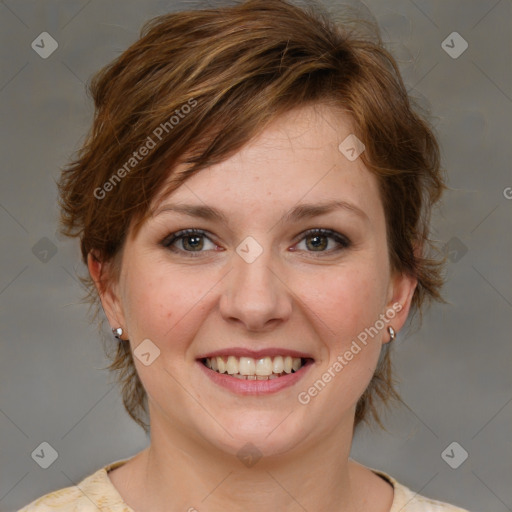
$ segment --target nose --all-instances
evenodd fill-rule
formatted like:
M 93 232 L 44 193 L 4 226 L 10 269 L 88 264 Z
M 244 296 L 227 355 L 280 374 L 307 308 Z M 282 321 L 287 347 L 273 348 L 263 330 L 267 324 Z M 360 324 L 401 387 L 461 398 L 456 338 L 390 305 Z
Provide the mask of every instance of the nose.
M 248 331 L 264 331 L 272 329 L 289 318 L 292 310 L 292 295 L 276 267 L 268 250 L 263 252 L 255 261 L 250 263 L 246 261 L 236 253 L 233 256 L 233 267 L 222 282 L 224 286 L 220 300 L 220 311 L 223 318 L 230 323 L 236 323 L 244 327 Z

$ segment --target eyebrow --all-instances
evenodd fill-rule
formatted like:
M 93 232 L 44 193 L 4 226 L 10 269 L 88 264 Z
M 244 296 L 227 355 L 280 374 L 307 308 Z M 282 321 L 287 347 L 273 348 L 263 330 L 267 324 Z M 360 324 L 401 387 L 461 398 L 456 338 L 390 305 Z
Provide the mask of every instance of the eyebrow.
M 279 222 L 293 222 L 326 214 L 336 210 L 343 210 L 358 216 L 364 220 L 370 220 L 365 212 L 354 204 L 344 201 L 331 201 L 320 204 L 299 204 L 286 213 Z M 215 220 L 228 224 L 228 218 L 224 213 L 217 209 L 204 205 L 176 204 L 166 204 L 154 212 L 154 217 L 164 212 L 175 212 L 208 220 Z

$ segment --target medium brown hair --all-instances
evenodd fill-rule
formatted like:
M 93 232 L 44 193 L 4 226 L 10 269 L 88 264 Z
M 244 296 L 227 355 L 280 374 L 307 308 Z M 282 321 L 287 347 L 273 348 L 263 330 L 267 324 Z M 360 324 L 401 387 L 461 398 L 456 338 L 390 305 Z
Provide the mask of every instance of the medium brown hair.
M 59 183 L 62 233 L 80 238 L 83 262 L 92 250 L 101 261 L 111 264 L 112 272 L 106 279 L 117 279 L 124 242 L 129 232 L 135 233 L 150 212 L 150 202 L 161 193 L 171 193 L 189 177 L 201 169 L 223 161 L 255 137 L 276 117 L 298 107 L 324 103 L 348 113 L 352 121 L 355 135 L 367 146 L 361 157 L 368 169 L 377 176 L 386 217 L 389 255 L 393 271 L 412 274 L 419 280 L 412 301 L 412 311 L 418 311 L 426 299 L 441 300 L 441 263 L 430 256 L 433 242 L 429 239 L 430 211 L 444 189 L 438 144 L 428 122 L 413 109 L 395 61 L 383 45 L 377 27 L 353 20 L 336 21 L 317 6 L 302 8 L 283 0 L 251 0 L 230 6 L 165 14 L 145 23 L 140 39 L 94 76 L 89 87 L 96 107 L 93 125 L 75 159 L 64 168 Z M 127 412 L 148 433 L 147 395 L 138 376 L 127 341 L 116 346 L 109 369 L 115 371 Z M 399 398 L 392 379 L 391 362 L 386 344 L 371 382 L 357 403 L 354 427 L 373 417 L 382 428 L 375 400 L 385 403 Z M 85 300 L 96 307 L 94 316 L 97 320 L 101 302 L 91 276 L 80 278 L 88 291 Z M 178 163 L 189 164 L 185 172 L 172 173 Z

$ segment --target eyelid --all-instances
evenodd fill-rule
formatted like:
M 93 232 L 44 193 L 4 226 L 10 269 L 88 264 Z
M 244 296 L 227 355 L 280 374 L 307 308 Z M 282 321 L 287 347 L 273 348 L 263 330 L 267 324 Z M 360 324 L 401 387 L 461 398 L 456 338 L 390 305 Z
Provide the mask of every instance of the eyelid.
M 314 256 L 312 257 L 320 257 L 323 255 L 333 254 L 349 248 L 353 242 L 346 236 L 334 230 L 326 228 L 311 228 L 300 233 L 296 238 L 293 247 L 307 238 L 312 235 L 318 235 L 330 238 L 339 245 L 333 249 L 322 251 L 313 251 L 303 250 L 301 251 Z M 192 257 L 197 257 L 204 253 L 210 252 L 212 250 L 202 251 L 186 251 L 172 246 L 176 241 L 181 240 L 187 236 L 198 235 L 207 239 L 213 244 L 218 246 L 208 231 L 198 228 L 187 228 L 176 231 L 168 235 L 160 242 L 163 247 L 173 252 L 183 254 Z M 292 248 L 292 252 L 298 249 Z
M 169 234 L 160 242 L 165 248 L 170 248 L 174 242 L 183 238 L 187 236 L 198 235 L 203 236 L 209 240 L 216 245 L 212 239 L 210 233 L 202 229 L 196 228 L 188 228 L 179 230 Z M 182 252 L 195 252 L 193 251 L 179 251 Z M 199 252 L 205 252 L 203 251 L 196 251 Z
M 305 251 L 309 253 L 327 254 L 335 252 L 344 249 L 348 248 L 352 245 L 352 241 L 346 236 L 334 230 L 326 228 L 311 228 L 299 234 L 297 240 L 294 245 L 298 244 L 300 242 L 309 236 L 314 235 L 319 235 L 331 238 L 337 242 L 341 247 L 328 251 Z

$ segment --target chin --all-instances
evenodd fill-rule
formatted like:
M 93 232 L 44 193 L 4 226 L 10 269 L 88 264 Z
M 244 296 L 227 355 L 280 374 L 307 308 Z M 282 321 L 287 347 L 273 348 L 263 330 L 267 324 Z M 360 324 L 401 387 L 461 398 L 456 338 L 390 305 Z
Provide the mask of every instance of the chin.
M 304 427 L 297 424 L 291 417 L 287 418 L 288 413 L 278 412 L 266 414 L 250 412 L 237 422 L 233 422 L 230 426 L 226 428 L 229 434 L 222 429 L 209 429 L 205 436 L 215 446 L 222 451 L 240 458 L 248 452 L 254 456 L 270 456 L 284 454 L 298 445 L 305 437 Z M 221 433 L 220 437 L 212 437 L 213 432 Z

